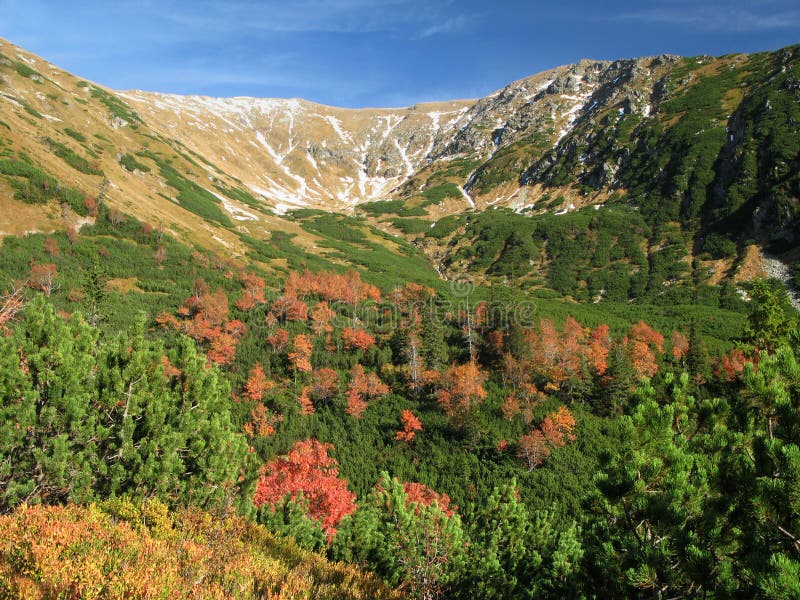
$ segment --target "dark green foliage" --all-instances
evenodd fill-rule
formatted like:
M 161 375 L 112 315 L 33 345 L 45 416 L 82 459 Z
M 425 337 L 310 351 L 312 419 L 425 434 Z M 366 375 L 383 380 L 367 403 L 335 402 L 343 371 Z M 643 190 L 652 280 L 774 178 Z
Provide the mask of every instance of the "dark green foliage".
M 425 233 L 431 229 L 432 222 L 424 219 L 412 219 L 395 218 L 390 219 L 390 223 L 395 227 L 407 235 L 416 235 Z
M 427 212 L 422 206 L 408 206 L 407 202 L 403 200 L 389 200 L 385 201 L 378 201 L 362 204 L 358 208 L 363 211 L 372 216 L 378 216 L 388 214 L 394 214 L 404 217 L 427 216 Z
M 261 212 L 267 214 L 272 214 L 268 207 L 265 206 L 263 202 L 256 199 L 252 194 L 241 188 L 229 186 L 219 181 L 215 181 L 214 186 L 218 191 L 227 196 Z
M 136 170 L 144 172 L 150 172 L 150 167 L 136 160 L 134 156 L 128 153 L 121 155 L 119 160 L 120 164 L 127 170 L 132 172 Z
M 758 280 L 751 282 L 748 288 L 752 301 L 748 324 L 746 331 L 749 341 L 757 347 L 772 350 L 781 345 L 788 343 L 792 335 L 796 333 L 798 325 L 798 315 L 796 310 L 792 307 L 782 282 L 774 280 Z
M 431 204 L 437 204 L 448 198 L 461 198 L 462 196 L 461 192 L 456 184 L 450 183 L 444 183 L 425 188 L 422 193 L 426 200 L 423 206 Z
M 735 258 L 737 252 L 737 247 L 735 242 L 724 236 L 715 233 L 711 233 L 704 238 L 702 245 L 702 251 L 707 254 L 713 259 Z
M 357 219 L 342 215 L 318 214 L 307 211 L 295 211 L 291 214 L 296 218 L 303 218 L 301 226 L 306 230 L 322 237 L 321 246 L 331 249 L 329 256 L 353 265 L 361 271 L 364 279 L 386 290 L 401 282 L 406 281 L 408 272 L 414 272 L 415 281 L 437 289 L 442 288 L 442 282 L 426 258 L 414 247 L 403 240 L 392 236 Z M 377 236 L 381 241 L 374 240 Z
M 89 86 L 92 97 L 97 99 L 104 104 L 111 114 L 127 122 L 132 129 L 137 129 L 142 120 L 136 112 L 129 108 L 117 97 L 95 86 Z M 78 87 L 86 87 L 79 85 L 84 82 L 79 82 Z
M 79 142 L 83 143 L 86 142 L 86 137 L 81 133 L 70 128 L 65 128 L 64 131 L 67 135 Z
M 76 153 L 70 148 L 50 138 L 45 138 L 45 142 L 55 155 L 62 159 L 73 168 L 83 173 L 93 175 L 103 175 L 103 171 L 91 164 L 83 157 Z
M 229 217 L 219 208 L 220 200 L 211 193 L 179 172 L 165 160 L 149 151 L 142 154 L 155 162 L 159 168 L 159 172 L 166 182 L 178 192 L 177 202 L 185 209 L 206 219 L 229 227 L 233 225 Z
M 308 502 L 301 497 L 296 501 L 285 498 L 279 506 L 273 508 L 265 504 L 257 511 L 256 522 L 263 525 L 271 531 L 292 537 L 301 548 L 314 551 L 321 551 L 325 545 L 325 536 L 319 521 L 312 519 L 308 517 L 307 506 Z
M 569 135 L 574 142 L 548 153 L 528 170 L 523 180 L 566 186 L 576 182 L 590 190 L 620 186 L 628 191 L 627 202 L 639 207 L 646 222 L 653 227 L 673 220 L 692 230 L 712 231 L 738 242 L 756 235 L 765 239 L 781 238 L 781 234 L 796 230 L 800 192 L 797 166 L 800 159 L 800 111 L 796 96 L 796 84 L 800 71 L 800 50 L 795 46 L 772 53 L 714 59 L 708 57 L 688 58 L 674 65 L 659 84 L 666 94 L 649 118 L 612 112 L 600 119 L 581 121 Z M 728 243 L 718 244 L 719 238 L 704 250 L 716 256 L 731 256 L 734 248 Z M 613 183 L 605 174 L 606 165 L 617 165 Z M 750 226 L 756 208 L 759 212 L 754 226 Z
M 464 224 L 465 218 L 461 215 L 449 215 L 438 220 L 434 224 L 426 233 L 425 236 L 428 237 L 440 239 L 448 237 Z
M 10 176 L 15 192 L 15 198 L 30 204 L 43 204 L 53 200 L 67 204 L 77 213 L 83 215 L 87 214 L 87 210 L 84 204 L 84 194 L 78 190 L 61 185 L 57 180 L 25 160 L 1 159 L 0 164 L 0 174 Z
M 24 319 L 12 336 L 0 338 L 1 354 L 6 362 L 0 374 L 0 409 L 3 413 L 0 449 L 0 505 L 4 511 L 23 502 L 55 503 L 70 500 L 79 502 L 121 494 L 139 498 L 157 496 L 172 504 L 219 505 L 235 495 L 235 483 L 245 456 L 246 446 L 242 437 L 234 432 L 228 411 L 229 391 L 216 372 L 207 368 L 192 342 L 184 339 L 167 355 L 181 373 L 177 378 L 165 375 L 161 362 L 165 348 L 145 339 L 143 323 L 127 335 L 105 342 L 98 342 L 98 332 L 77 317 L 65 322 L 54 314 L 53 308 L 37 298 L 26 308 Z
M 488 274 L 518 279 L 539 269 L 539 264 L 546 258 L 545 272 L 549 286 L 563 295 L 569 295 L 582 300 L 591 300 L 599 295 L 608 300 L 624 300 L 642 295 L 643 289 L 640 281 L 648 260 L 642 249 L 650 232 L 639 215 L 626 209 L 607 208 L 599 210 L 587 209 L 561 215 L 523 216 L 507 210 L 492 210 L 472 217 L 465 234 L 476 241 L 455 253 L 454 259 L 468 259 L 472 268 L 483 270 Z M 653 269 L 652 278 L 661 282 L 671 277 L 673 272 L 660 266 Z M 666 259 L 671 269 L 682 256 L 670 255 Z
M 23 77 L 32 78 L 41 76 L 37 71 L 28 65 L 22 62 L 18 62 L 14 64 L 14 68 L 17 73 Z

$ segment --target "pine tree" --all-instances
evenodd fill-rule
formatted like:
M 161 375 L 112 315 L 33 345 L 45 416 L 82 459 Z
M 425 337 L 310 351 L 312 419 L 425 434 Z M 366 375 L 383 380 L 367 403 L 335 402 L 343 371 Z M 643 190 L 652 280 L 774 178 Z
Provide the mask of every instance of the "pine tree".
M 93 254 L 92 261 L 84 275 L 83 291 L 86 299 L 87 317 L 89 321 L 93 326 L 97 325 L 101 318 L 101 310 L 102 304 L 105 298 L 105 288 L 107 277 L 100 264 L 99 257 Z
M 445 338 L 445 333 L 444 326 L 436 315 L 430 315 L 430 318 L 423 321 L 421 354 L 425 361 L 427 368 L 433 370 L 440 370 L 449 363 L 449 350 Z

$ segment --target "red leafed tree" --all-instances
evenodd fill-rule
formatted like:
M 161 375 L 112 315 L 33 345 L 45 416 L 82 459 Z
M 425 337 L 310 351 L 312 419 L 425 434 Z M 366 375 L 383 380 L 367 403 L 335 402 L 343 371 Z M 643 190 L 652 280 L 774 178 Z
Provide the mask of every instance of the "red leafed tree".
M 298 334 L 293 340 L 293 351 L 288 354 L 288 358 L 296 370 L 300 372 L 312 372 L 312 367 L 311 363 L 312 343 L 308 336 L 304 334 Z
M 350 373 L 352 377 L 347 392 L 347 405 L 346 409 L 347 414 L 360 419 L 367 407 L 367 400 L 388 394 L 390 391 L 389 387 L 385 384 L 373 373 L 366 373 L 360 364 L 356 364 Z
M 314 439 L 297 441 L 287 455 L 277 457 L 262 468 L 262 472 L 258 481 L 253 501 L 257 509 L 266 504 L 275 507 L 286 497 L 296 501 L 300 495 L 307 501 L 309 517 L 319 520 L 329 540 L 335 534 L 337 526 L 341 519 L 355 511 L 356 507 L 354 494 L 348 490 L 346 481 L 339 477 L 338 462 L 327 454 L 334 447 L 329 444 L 324 444 Z
M 752 357 L 748 357 L 741 349 L 737 348 L 730 351 L 723 357 L 721 365 L 722 369 L 720 373 L 723 379 L 731 381 L 742 375 L 744 372 L 746 364 L 750 363 L 757 367 L 758 361 L 758 356 Z
M 551 449 L 544 435 L 540 430 L 536 429 L 520 437 L 519 442 L 518 456 L 524 460 L 529 470 L 532 470 L 544 462 L 551 455 Z
M 474 360 L 462 365 L 452 365 L 445 373 L 439 381 L 439 389 L 437 393 L 437 401 L 447 416 L 461 420 L 476 406 L 486 398 L 487 394 L 483 386 L 486 380 L 487 376 L 478 366 Z
M 57 288 L 57 268 L 55 264 L 49 263 L 40 264 L 32 263 L 28 282 L 28 286 L 34 289 L 42 291 L 48 298 Z
M 404 409 L 401 414 L 400 418 L 403 429 L 396 432 L 396 440 L 399 441 L 412 442 L 417 431 L 422 431 L 423 427 L 421 422 L 411 410 Z
M 679 360 L 683 359 L 687 354 L 689 350 L 689 341 L 685 335 L 675 330 L 672 335 L 671 342 L 672 352 L 671 352 L 674 359 Z
M 267 336 L 267 341 L 272 347 L 275 352 L 282 352 L 286 350 L 290 336 L 288 330 L 282 328 L 277 330 L 274 334 Z
M 44 241 L 44 249 L 47 254 L 52 258 L 56 258 L 60 255 L 60 251 L 59 246 L 57 240 L 53 237 L 47 237 Z
M 264 304 L 266 301 L 264 294 L 265 283 L 263 279 L 252 274 L 246 273 L 241 273 L 239 279 L 244 288 L 243 295 L 236 303 L 236 307 L 243 311 L 247 311 L 260 304 Z
M 458 510 L 456 505 L 451 506 L 451 500 L 447 494 L 440 494 L 423 484 L 414 482 L 403 482 L 403 488 L 406 494 L 408 505 L 415 504 L 425 506 L 430 506 L 437 503 L 439 507 L 447 516 L 451 516 Z
M 354 350 L 367 350 L 375 344 L 375 338 L 371 335 L 362 329 L 354 327 L 351 327 L 342 329 L 342 338 L 346 348 Z
M 311 386 L 304 386 L 301 391 L 300 395 L 298 398 L 298 402 L 300 406 L 300 414 L 307 415 L 315 413 L 315 409 L 310 395 L 312 388 Z
M 245 397 L 252 401 L 261 401 L 267 391 L 275 387 L 275 383 L 269 380 L 266 376 L 260 363 L 257 363 L 250 372 L 248 379 L 245 386 Z
M 201 279 L 195 282 L 194 292 L 177 311 L 179 316 L 186 319 L 182 321 L 165 313 L 158 316 L 157 321 L 160 325 L 182 330 L 189 336 L 204 345 L 209 361 L 222 365 L 230 363 L 234 359 L 239 338 L 247 331 L 245 325 L 239 320 L 228 321 L 229 311 L 228 298 L 224 291 L 220 289 L 210 294 L 207 284 Z

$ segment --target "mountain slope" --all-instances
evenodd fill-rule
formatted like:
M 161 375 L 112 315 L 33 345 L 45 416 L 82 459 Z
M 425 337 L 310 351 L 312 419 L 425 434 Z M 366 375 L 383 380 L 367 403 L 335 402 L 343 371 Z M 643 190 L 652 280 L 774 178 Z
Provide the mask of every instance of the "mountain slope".
M 483 99 L 454 101 L 395 109 L 339 109 L 297 100 L 186 97 L 142 92 L 116 93 L 78 79 L 6 42 L 0 60 L 0 127 L 5 178 L 0 178 L 10 208 L 0 220 L 0 232 L 13 233 L 78 225 L 90 216 L 80 196 L 97 197 L 187 241 L 240 257 L 248 255 L 272 270 L 309 263 L 309 257 L 321 256 L 326 263 L 347 265 L 357 253 L 335 248 L 347 228 L 360 229 L 365 237 L 399 259 L 412 251 L 401 238 L 414 241 L 448 277 L 464 273 L 518 278 L 583 297 L 604 297 L 605 283 L 591 283 L 584 272 L 571 285 L 555 285 L 552 270 L 560 268 L 550 225 L 520 221 L 514 236 L 479 245 L 481 237 L 498 235 L 467 224 L 469 210 L 506 207 L 528 217 L 559 216 L 588 207 L 636 212 L 635 244 L 627 243 L 618 268 L 630 298 L 662 293 L 664 286 L 693 281 L 715 285 L 758 272 L 758 255 L 749 243 L 755 241 L 791 262 L 797 259 L 800 171 L 800 49 L 793 47 L 770 53 L 690 58 L 663 56 L 610 62 L 585 60 L 522 79 Z M 32 181 L 45 173 L 75 192 L 35 192 L 36 203 L 56 196 L 62 206 L 31 207 Z M 300 208 L 352 214 L 367 221 L 324 221 L 321 231 L 319 214 L 298 212 Z M 620 232 L 599 233 L 601 250 Z M 606 227 L 617 227 L 619 218 L 597 214 Z M 356 266 L 369 271 L 368 259 Z

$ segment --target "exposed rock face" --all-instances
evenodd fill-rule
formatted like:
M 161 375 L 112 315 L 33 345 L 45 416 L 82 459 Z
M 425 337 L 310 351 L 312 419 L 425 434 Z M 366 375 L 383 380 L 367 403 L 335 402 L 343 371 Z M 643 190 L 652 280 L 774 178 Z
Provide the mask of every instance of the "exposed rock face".
M 385 198 L 419 170 L 434 161 L 463 157 L 486 162 L 499 150 L 531 135 L 543 136 L 557 153 L 531 168 L 525 176 L 529 179 L 546 171 L 550 163 L 558 160 L 559 149 L 577 123 L 594 117 L 601 109 L 618 104 L 625 113 L 649 114 L 657 100 L 657 73 L 676 59 L 666 56 L 613 62 L 586 60 L 517 81 L 483 99 L 418 105 L 399 109 L 340 109 L 298 100 L 239 98 L 224 99 L 131 92 L 119 94 L 156 130 L 181 142 L 242 182 L 279 211 L 305 206 L 338 211 L 366 201 Z M 607 186 L 613 178 L 615 166 L 609 163 L 596 183 Z
M 120 94 L 143 115 L 150 126 L 181 142 L 229 174 L 237 177 L 279 211 L 300 207 L 313 207 L 340 211 L 361 202 L 385 197 L 426 161 L 435 143 L 460 125 L 473 101 L 459 101 L 420 105 L 408 108 L 351 110 L 334 108 L 294 99 L 288 100 L 244 98 L 221 99 L 131 92 Z

